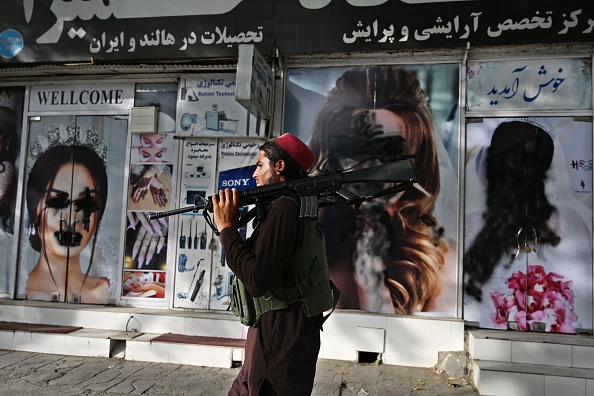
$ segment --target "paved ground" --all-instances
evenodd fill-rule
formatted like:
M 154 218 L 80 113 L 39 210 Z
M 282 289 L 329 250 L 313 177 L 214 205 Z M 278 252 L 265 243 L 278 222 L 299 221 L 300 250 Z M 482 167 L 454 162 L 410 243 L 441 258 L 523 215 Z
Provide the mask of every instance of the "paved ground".
M 110 396 L 140 394 L 167 396 L 187 395 L 224 396 L 238 372 L 238 368 L 226 369 L 170 364 L 140 362 L 111 358 L 80 357 L 0 350 L 0 396 L 51 396 L 96 395 Z M 318 364 L 313 396 L 355 395 L 360 396 L 388 395 L 399 396 L 411 395 L 420 396 L 456 395 L 461 396 L 479 395 L 477 391 L 462 379 L 449 377 L 445 374 L 438 374 L 429 369 L 405 367 L 381 364 L 369 364 L 321 359 Z

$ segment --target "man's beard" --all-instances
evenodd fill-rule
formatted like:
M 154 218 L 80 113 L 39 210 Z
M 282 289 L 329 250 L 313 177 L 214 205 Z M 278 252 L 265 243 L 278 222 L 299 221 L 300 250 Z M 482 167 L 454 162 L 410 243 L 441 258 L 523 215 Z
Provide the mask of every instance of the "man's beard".
M 278 174 L 274 173 L 275 174 L 270 174 L 270 176 L 266 178 L 266 180 L 264 184 L 261 185 L 267 185 L 279 182 L 281 178 L 282 177 Z

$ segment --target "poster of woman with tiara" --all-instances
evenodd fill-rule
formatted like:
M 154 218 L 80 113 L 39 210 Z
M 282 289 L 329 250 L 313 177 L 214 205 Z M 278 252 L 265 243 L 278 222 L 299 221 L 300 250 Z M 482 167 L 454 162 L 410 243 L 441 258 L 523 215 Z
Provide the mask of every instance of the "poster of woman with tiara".
M 48 116 L 30 124 L 26 164 L 25 191 L 23 201 L 20 248 L 19 253 L 17 292 L 32 300 L 57 301 L 91 304 L 104 304 L 117 296 L 118 244 L 123 234 L 121 223 L 123 212 L 122 198 L 125 184 L 124 169 L 127 132 L 127 121 L 114 116 L 66 116 Z
M 485 328 L 548 332 L 575 333 L 592 328 L 592 122 L 568 117 L 522 117 L 509 119 L 489 118 L 467 125 L 464 244 L 464 319 Z

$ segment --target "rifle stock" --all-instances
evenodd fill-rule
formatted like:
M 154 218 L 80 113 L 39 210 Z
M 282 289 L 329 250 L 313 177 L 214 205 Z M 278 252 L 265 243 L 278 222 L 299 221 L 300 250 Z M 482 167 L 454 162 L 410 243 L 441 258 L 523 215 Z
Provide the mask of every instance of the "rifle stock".
M 256 205 L 258 216 L 263 215 L 266 203 L 287 193 L 293 193 L 301 198 L 301 217 L 308 218 L 316 218 L 320 203 L 320 199 L 334 203 L 356 204 L 375 197 L 361 197 L 346 189 L 343 185 L 354 183 L 399 183 L 396 187 L 386 190 L 394 193 L 408 188 L 419 181 L 416 169 L 411 159 L 409 158 L 382 165 L 346 172 L 338 171 L 331 173 L 296 180 L 288 182 L 282 182 L 246 189 L 239 191 L 239 206 Z M 213 209 L 211 197 L 194 204 L 196 205 L 160 212 L 150 213 L 147 217 L 151 220 L 178 214 L 203 210 L 212 213 Z

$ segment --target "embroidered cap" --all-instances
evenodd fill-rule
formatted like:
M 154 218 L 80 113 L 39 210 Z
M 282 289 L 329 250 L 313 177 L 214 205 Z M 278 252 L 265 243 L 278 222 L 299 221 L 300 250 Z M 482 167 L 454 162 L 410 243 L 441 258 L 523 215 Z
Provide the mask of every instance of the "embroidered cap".
M 275 143 L 285 150 L 297 163 L 303 170 L 308 170 L 312 166 L 315 161 L 315 155 L 311 149 L 303 142 L 298 138 L 290 133 L 287 132 L 283 134 L 275 140 Z

